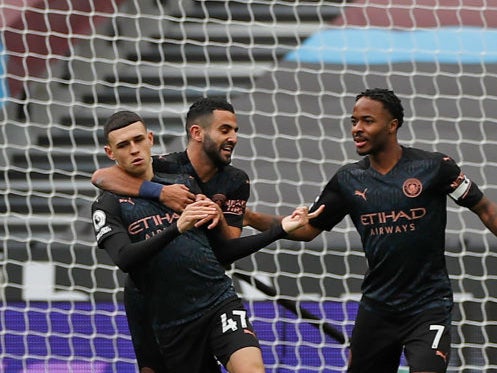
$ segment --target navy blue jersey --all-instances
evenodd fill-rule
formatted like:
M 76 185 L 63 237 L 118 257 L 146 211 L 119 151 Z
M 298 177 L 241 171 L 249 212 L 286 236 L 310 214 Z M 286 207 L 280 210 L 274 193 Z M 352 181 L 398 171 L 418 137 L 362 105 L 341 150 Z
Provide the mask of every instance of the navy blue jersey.
M 221 207 L 228 225 L 243 228 L 243 216 L 246 206 L 247 201 L 250 196 L 250 181 L 248 176 L 243 170 L 227 165 L 220 169 L 208 182 L 204 183 L 200 180 L 188 158 L 186 151 L 157 156 L 153 156 L 153 169 L 156 174 L 164 173 L 171 174 L 181 174 L 193 176 L 202 193 L 215 202 Z
M 356 163 L 344 166 L 338 170 L 312 206 L 311 211 L 323 203 L 326 207 L 322 214 L 309 223 L 322 230 L 330 230 L 348 214 L 352 220 L 361 238 L 368 266 L 362 286 L 364 305 L 379 312 L 413 314 L 422 310 L 440 305 L 453 297 L 445 262 L 445 232 L 447 216 L 447 194 L 460 206 L 473 207 L 482 197 L 482 193 L 477 186 L 468 179 L 453 160 L 444 154 L 403 147 L 402 157 L 392 170 L 383 176 L 370 166 L 368 156 Z
M 153 319 L 154 328 L 163 328 L 181 324 L 195 319 L 203 314 L 209 309 L 227 299 L 236 296 L 231 279 L 225 274 L 225 270 L 216 257 L 204 232 L 200 229 L 193 228 L 175 238 L 152 256 L 145 259 L 130 270 L 130 275 L 147 302 Z M 103 192 L 92 206 L 93 216 L 98 218 L 95 230 L 98 246 L 104 248 L 104 242 L 113 235 L 126 233 L 131 242 L 140 242 L 154 236 L 176 221 L 179 216 L 173 211 L 159 202 L 148 199 L 121 196 L 108 192 Z

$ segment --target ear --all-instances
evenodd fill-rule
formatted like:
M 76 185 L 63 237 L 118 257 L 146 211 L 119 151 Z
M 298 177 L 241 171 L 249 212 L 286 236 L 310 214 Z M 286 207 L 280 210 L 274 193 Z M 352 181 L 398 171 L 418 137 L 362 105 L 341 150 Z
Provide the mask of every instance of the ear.
M 154 135 L 152 131 L 149 131 L 147 134 L 148 141 L 150 142 L 151 148 L 154 144 Z
M 115 157 L 112 150 L 109 145 L 105 145 L 104 148 L 106 154 L 109 159 L 115 161 Z
M 204 141 L 203 140 L 203 129 L 200 125 L 196 124 L 193 124 L 190 128 L 190 138 L 195 141 L 200 142 Z
M 393 133 L 397 132 L 398 128 L 398 123 L 399 125 L 398 119 L 394 119 L 392 120 L 391 120 L 389 125 L 390 127 L 390 132 Z

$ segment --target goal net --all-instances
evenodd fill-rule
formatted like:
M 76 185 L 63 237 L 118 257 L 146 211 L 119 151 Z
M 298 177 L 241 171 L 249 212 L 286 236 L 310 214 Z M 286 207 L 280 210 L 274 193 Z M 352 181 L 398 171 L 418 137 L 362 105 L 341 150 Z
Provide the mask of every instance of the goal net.
M 0 372 L 136 372 L 136 366 L 122 303 L 123 275 L 96 246 L 88 210 L 98 191 L 89 183 L 93 170 L 110 164 L 103 153 L 102 124 L 111 113 L 124 109 L 140 112 L 156 136 L 155 153 L 181 151 L 186 145 L 183 126 L 186 110 L 193 101 L 203 96 L 228 98 L 237 112 L 240 130 L 233 164 L 249 173 L 252 183 L 249 207 L 260 212 L 287 214 L 297 205 L 311 203 L 340 165 L 358 159 L 350 135 L 350 115 L 355 95 L 366 88 L 381 87 L 394 89 L 406 108 L 406 123 L 399 132 L 403 144 L 450 154 L 492 200 L 497 200 L 497 0 L 382 0 L 334 1 L 244 0 L 228 1 L 162 0 L 80 1 L 4 0 L 1 5 L 0 86 L 0 249 Z M 247 307 L 261 342 L 267 372 L 345 372 L 347 349 L 366 266 L 359 238 L 348 217 L 331 232 L 325 232 L 308 244 L 282 240 L 239 262 L 229 271 Z M 453 347 L 450 372 L 489 372 L 497 369 L 497 263 L 495 238 L 472 213 L 449 201 L 446 258 L 457 301 L 453 316 Z

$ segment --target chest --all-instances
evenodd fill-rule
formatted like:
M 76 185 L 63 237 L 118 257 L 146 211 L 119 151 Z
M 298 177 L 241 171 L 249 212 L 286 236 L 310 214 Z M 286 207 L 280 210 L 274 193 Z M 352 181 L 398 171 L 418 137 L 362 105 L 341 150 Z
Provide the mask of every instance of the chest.
M 436 169 L 424 167 L 410 167 L 406 166 L 395 170 L 386 175 L 382 175 L 371 169 L 357 170 L 342 175 L 340 182 L 341 194 L 347 201 L 351 215 L 357 214 L 372 213 L 388 214 L 394 217 L 414 214 L 421 208 L 425 208 L 434 202 L 438 204 L 438 199 L 446 199 L 439 192 Z
M 149 238 L 159 232 L 179 218 L 178 214 L 172 210 L 154 201 L 144 199 L 127 197 L 119 200 L 121 211 L 121 219 L 130 237 L 134 241 Z

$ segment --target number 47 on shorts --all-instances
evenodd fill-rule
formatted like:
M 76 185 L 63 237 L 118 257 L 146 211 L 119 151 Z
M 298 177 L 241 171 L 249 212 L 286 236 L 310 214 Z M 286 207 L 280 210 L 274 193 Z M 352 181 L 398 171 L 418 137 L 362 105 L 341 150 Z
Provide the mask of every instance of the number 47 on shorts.
M 246 310 L 232 310 L 232 317 L 228 318 L 227 314 L 223 313 L 221 316 L 222 328 L 222 332 L 225 333 L 229 331 L 235 331 L 239 328 L 247 328 L 246 314 Z

